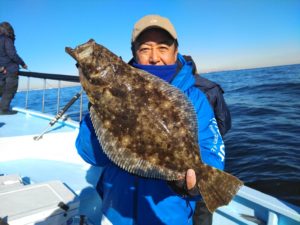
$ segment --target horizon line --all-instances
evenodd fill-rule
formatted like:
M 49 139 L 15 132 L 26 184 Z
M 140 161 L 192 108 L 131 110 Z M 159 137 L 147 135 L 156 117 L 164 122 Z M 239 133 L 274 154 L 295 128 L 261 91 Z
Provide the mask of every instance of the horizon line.
M 299 63 L 285 64 L 270 65 L 262 66 L 253 67 L 239 68 L 222 69 L 203 70 L 201 71 L 202 70 L 197 71 L 199 74 L 219 72 L 225 72 L 232 71 L 245 70 L 258 69 L 274 67 L 286 66 L 299 65 L 300 65 L 300 61 Z

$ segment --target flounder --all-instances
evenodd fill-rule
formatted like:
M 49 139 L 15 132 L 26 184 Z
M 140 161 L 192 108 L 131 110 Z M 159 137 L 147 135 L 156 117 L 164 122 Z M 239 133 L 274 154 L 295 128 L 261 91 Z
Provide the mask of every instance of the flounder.
M 73 49 L 67 46 L 65 51 L 76 60 L 81 70 L 80 81 L 92 105 L 90 109 L 91 119 L 98 138 L 103 150 L 111 160 L 121 168 L 131 173 L 148 178 L 153 178 L 174 181 L 184 178 L 187 170 L 191 168 L 196 171 L 197 186 L 208 208 L 212 212 L 220 206 L 228 204 L 235 195 L 243 183 L 236 177 L 205 164 L 201 160 L 198 142 L 197 117 L 192 104 L 180 90 L 157 77 L 129 65 L 105 47 L 97 44 L 93 39 Z

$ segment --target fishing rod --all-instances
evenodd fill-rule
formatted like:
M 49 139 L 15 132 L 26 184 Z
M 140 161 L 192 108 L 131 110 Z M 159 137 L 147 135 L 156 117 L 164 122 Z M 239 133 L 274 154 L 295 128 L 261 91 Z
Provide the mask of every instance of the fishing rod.
M 82 90 L 79 92 L 74 96 L 72 98 L 57 114 L 50 122 L 46 129 L 38 136 L 34 136 L 33 139 L 37 141 L 42 138 L 45 133 L 57 122 L 70 107 L 80 96 L 82 94 L 83 90 Z

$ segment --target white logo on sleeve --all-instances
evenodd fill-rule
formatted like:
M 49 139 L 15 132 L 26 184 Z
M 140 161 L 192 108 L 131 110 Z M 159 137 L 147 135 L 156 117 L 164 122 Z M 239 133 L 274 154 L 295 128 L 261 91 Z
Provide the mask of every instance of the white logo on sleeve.
M 211 125 L 210 123 L 209 127 L 212 132 L 214 136 L 213 145 L 211 149 L 211 151 L 216 152 L 219 157 L 220 157 L 221 161 L 224 161 L 225 157 L 225 148 L 224 143 L 222 139 L 218 128 L 217 123 L 215 118 L 212 118 L 211 121 Z

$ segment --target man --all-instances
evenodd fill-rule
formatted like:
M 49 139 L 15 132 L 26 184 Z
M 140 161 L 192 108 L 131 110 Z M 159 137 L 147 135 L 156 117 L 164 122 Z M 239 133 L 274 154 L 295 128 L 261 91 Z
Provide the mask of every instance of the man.
M 27 69 L 27 66 L 17 53 L 14 45 L 15 37 L 14 31 L 11 25 L 7 22 L 2 22 L 0 25 L 0 68 L 3 68 L 0 72 L 0 95 L 1 99 L 0 104 L 0 115 L 7 115 L 14 114 L 17 112 L 10 109 L 10 104 L 14 96 L 17 91 L 18 85 L 18 78 L 19 64 L 25 69 Z
M 194 191 L 194 187 L 196 183 L 195 172 L 191 169 L 187 171 L 185 182 L 168 182 L 161 180 L 139 177 L 119 168 L 105 156 L 99 143 L 92 125 L 91 120 L 88 113 L 81 123 L 79 133 L 76 141 L 76 145 L 78 152 L 84 160 L 93 165 L 103 167 L 102 174 L 97 185 L 97 190 L 102 199 L 102 224 L 149 224 L 153 225 L 166 224 L 170 225 L 175 224 L 192 224 L 192 214 L 195 207 L 195 200 L 193 196 L 199 194 Z M 215 120 L 213 112 L 205 95 L 200 89 L 195 86 L 195 81 L 192 62 L 186 61 L 183 56 L 178 53 L 178 43 L 176 31 L 168 19 L 155 15 L 148 15 L 139 20 L 135 25 L 132 34 L 132 50 L 134 58 L 129 63 L 135 67 L 142 69 L 170 83 L 180 89 L 189 98 L 193 105 L 197 114 L 198 124 L 199 143 L 201 151 L 201 156 L 203 161 L 208 164 L 222 170 L 224 167 L 224 159 L 225 155 L 223 142 Z

